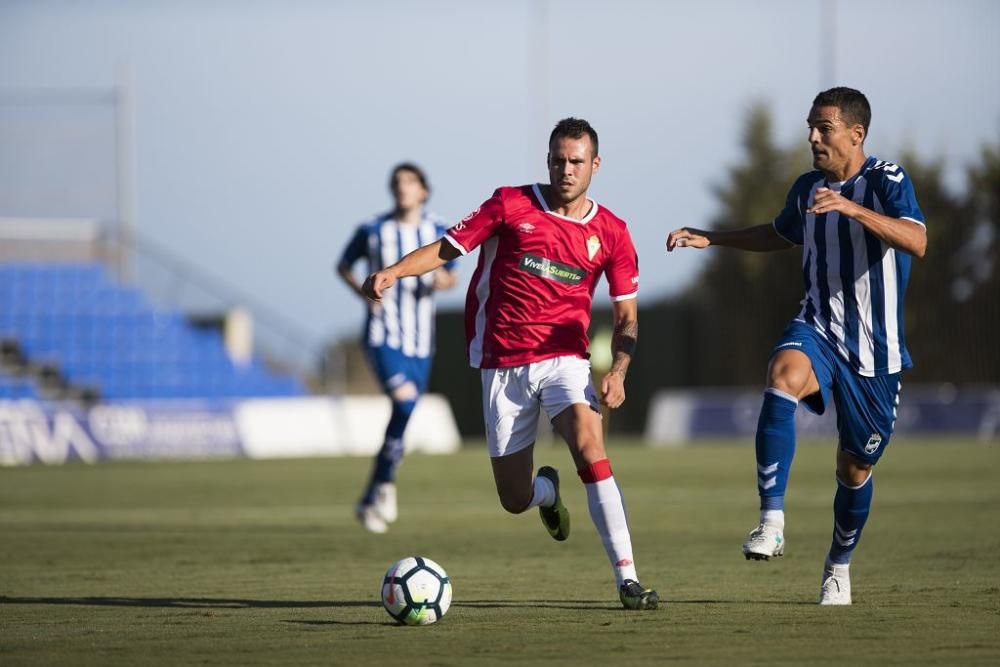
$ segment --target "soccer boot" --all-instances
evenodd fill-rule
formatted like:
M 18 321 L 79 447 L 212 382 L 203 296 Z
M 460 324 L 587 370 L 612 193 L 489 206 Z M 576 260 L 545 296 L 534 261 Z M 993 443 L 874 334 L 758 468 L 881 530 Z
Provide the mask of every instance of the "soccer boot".
M 376 485 L 375 490 L 375 498 L 373 506 L 385 523 L 392 523 L 396 521 L 398 517 L 397 495 L 396 486 L 393 482 L 384 482 Z
M 356 518 L 366 530 L 373 533 L 382 534 L 387 532 L 388 527 L 384 519 L 382 518 L 373 505 L 366 505 L 358 504 L 355 508 L 354 512 Z
M 657 592 L 651 589 L 644 589 L 637 581 L 630 579 L 626 579 L 619 589 L 619 594 L 622 605 L 625 609 L 638 610 L 649 610 L 658 608 L 659 598 Z
M 849 566 L 833 564 L 829 562 L 825 564 L 819 600 L 819 605 L 852 605 Z
M 782 529 L 766 523 L 762 523 L 750 533 L 748 538 L 742 546 L 742 552 L 747 560 L 767 560 L 773 557 L 783 556 L 785 546 Z
M 570 516 L 568 510 L 562 502 L 559 490 L 559 478 L 557 470 L 549 466 L 543 466 L 537 471 L 537 476 L 549 479 L 553 484 L 555 491 L 555 501 L 551 507 L 539 506 L 539 513 L 544 526 L 552 537 L 558 541 L 563 541 L 568 538 L 570 530 Z

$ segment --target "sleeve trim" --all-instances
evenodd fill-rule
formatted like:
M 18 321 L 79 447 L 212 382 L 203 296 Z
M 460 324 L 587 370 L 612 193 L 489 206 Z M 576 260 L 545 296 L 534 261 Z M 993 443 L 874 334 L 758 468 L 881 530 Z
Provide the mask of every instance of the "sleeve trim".
M 618 296 L 611 296 L 611 302 L 617 302 L 629 300 L 637 298 L 638 291 L 629 294 Z
M 790 243 L 794 245 L 803 245 L 791 239 L 782 233 L 778 228 L 776 223 L 778 219 L 774 219 L 771 224 L 774 230 L 779 236 Z
M 926 227 L 926 223 L 923 221 L 907 216 L 900 216 L 899 220 L 900 219 L 907 220 L 913 222 L 922 226 Z
M 460 243 L 449 234 L 445 233 L 442 238 L 447 241 L 457 250 L 464 256 L 468 254 L 469 251 Z

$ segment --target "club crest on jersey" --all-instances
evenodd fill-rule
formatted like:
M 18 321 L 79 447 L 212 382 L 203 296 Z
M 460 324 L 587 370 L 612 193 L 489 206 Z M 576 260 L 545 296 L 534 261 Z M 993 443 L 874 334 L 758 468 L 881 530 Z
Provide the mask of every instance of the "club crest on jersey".
M 882 436 L 878 433 L 872 433 L 872 434 L 864 448 L 865 453 L 870 454 L 874 453 L 878 449 L 882 442 Z
M 601 247 L 600 241 L 596 235 L 591 235 L 586 241 L 588 253 L 588 259 L 592 261 Z

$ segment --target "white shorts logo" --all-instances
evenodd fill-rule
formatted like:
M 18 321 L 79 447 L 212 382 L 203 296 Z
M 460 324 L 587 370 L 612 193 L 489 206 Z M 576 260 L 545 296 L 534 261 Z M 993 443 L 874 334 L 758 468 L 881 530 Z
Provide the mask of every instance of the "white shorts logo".
M 874 453 L 878 449 L 882 442 L 882 436 L 878 433 L 872 433 L 872 434 L 864 448 L 865 453 L 870 454 Z

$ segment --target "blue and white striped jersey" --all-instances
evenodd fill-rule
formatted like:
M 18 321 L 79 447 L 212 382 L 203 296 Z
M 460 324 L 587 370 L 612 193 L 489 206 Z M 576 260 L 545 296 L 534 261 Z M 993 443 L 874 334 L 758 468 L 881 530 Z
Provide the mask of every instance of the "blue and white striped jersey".
M 843 182 L 828 182 L 821 171 L 812 171 L 798 178 L 789 192 L 785 207 L 772 223 L 778 234 L 803 248 L 802 263 L 805 293 L 797 319 L 811 325 L 829 341 L 859 375 L 871 377 L 894 373 L 913 366 L 904 339 L 903 302 L 910 271 L 911 256 L 892 248 L 869 232 L 858 222 L 834 212 L 818 215 L 805 213 L 812 205 L 817 188 L 827 187 L 877 213 L 925 224 L 910 178 L 896 165 L 869 157 L 858 174 Z
M 380 304 L 369 304 L 365 327 L 365 343 L 370 347 L 387 346 L 401 351 L 405 356 L 427 358 L 433 353 L 434 319 L 433 272 L 422 276 L 402 278 L 385 295 Z M 392 213 L 380 215 L 360 224 L 341 256 L 340 265 L 353 266 L 359 259 L 367 260 L 369 272 L 375 272 L 396 262 L 407 254 L 440 238 L 447 228 L 444 220 L 435 214 L 425 212 L 419 225 L 401 224 L 394 219 Z M 450 262 L 444 267 L 452 271 L 454 263 Z

